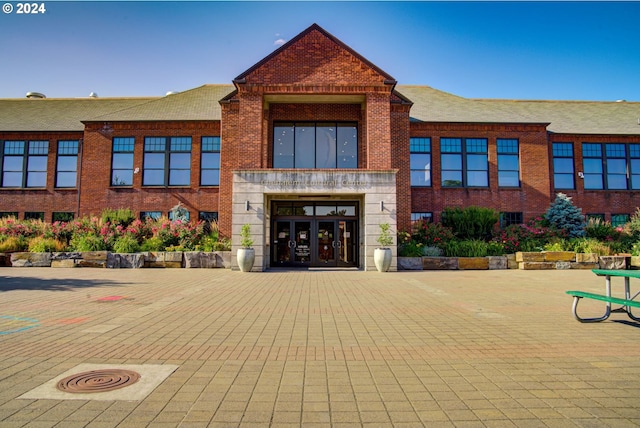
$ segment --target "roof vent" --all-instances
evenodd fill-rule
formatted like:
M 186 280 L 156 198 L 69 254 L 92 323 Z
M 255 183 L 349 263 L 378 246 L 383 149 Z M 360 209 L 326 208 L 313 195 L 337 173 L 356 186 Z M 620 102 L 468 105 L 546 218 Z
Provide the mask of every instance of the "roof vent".
M 172 95 L 179 93 L 180 92 L 172 91 L 167 91 L 165 95 L 167 96 Z
M 98 94 L 94 92 L 91 92 L 89 95 L 90 98 L 98 98 Z
M 46 95 L 38 92 L 29 92 L 26 94 L 26 98 L 31 99 L 45 99 L 46 97 Z

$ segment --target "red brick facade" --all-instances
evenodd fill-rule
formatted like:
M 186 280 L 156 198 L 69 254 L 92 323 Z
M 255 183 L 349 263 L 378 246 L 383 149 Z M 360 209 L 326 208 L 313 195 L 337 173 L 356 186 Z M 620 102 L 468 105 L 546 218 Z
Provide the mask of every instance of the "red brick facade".
M 49 148 L 46 187 L 41 189 L 0 188 L 0 212 L 18 212 L 21 219 L 28 212 L 44 212 L 45 220 L 51 221 L 53 212 L 71 212 L 77 215 L 99 214 L 102 209 L 128 207 L 137 212 L 158 211 L 166 213 L 180 201 L 189 211 L 193 219 L 201 212 L 218 212 L 220 231 L 229 237 L 232 232 L 234 170 L 267 170 L 273 167 L 273 129 L 276 122 L 333 121 L 358 123 L 358 169 L 366 171 L 397 171 L 394 216 L 398 230 L 409 230 L 412 213 L 430 212 L 436 221 L 445 207 L 479 206 L 490 207 L 502 212 L 520 212 L 525 220 L 546 210 L 554 196 L 552 143 L 568 142 L 574 145 L 576 174 L 582 169 L 581 143 L 586 142 L 640 143 L 640 135 L 620 135 L 566 134 L 549 132 L 547 123 L 424 121 L 411 119 L 412 101 L 403 97 L 394 79 L 320 28 L 314 25 L 233 80 L 236 89 L 219 102 L 220 118 L 208 120 L 141 120 L 135 119 L 109 122 L 108 129 L 103 121 L 79 117 L 85 126 L 83 132 L 0 132 L 0 140 L 48 140 Z M 143 186 L 144 137 L 188 136 L 192 138 L 190 185 L 181 187 Z M 440 138 L 484 138 L 488 141 L 489 186 L 485 188 L 442 188 Z M 639 204 L 638 191 L 585 190 L 582 181 L 576 176 L 576 190 L 565 191 L 584 212 L 604 214 L 607 220 L 613 214 L 632 214 Z M 114 137 L 135 137 L 134 166 L 137 170 L 131 187 L 111 186 L 112 141 Z M 77 188 L 55 189 L 56 153 L 58 140 L 80 140 L 81 146 Z M 520 188 L 499 188 L 496 143 L 501 138 L 518 140 Z M 410 137 L 425 137 L 431 140 L 431 187 L 410 187 Z M 221 136 L 220 186 L 200 186 L 202 137 Z

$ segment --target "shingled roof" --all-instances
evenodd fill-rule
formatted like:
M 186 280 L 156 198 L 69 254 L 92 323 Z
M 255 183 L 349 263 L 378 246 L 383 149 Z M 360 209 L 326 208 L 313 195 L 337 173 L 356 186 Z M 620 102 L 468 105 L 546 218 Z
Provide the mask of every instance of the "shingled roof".
M 414 102 L 411 112 L 411 120 L 420 122 L 495 123 L 540 123 L 549 124 L 547 128 L 551 133 L 589 134 L 640 135 L 640 103 L 636 102 L 553 101 L 486 99 L 473 99 L 460 97 L 425 86 L 407 86 L 397 85 L 396 90 Z
M 84 131 L 84 124 L 80 121 L 86 118 L 105 114 L 115 110 L 127 108 L 147 102 L 152 98 L 87 98 L 65 99 L 25 99 L 0 99 L 0 131 Z
M 397 85 L 397 94 L 413 102 L 410 115 L 413 122 L 498 123 L 535 123 L 548 124 L 547 130 L 556 133 L 628 135 L 640 135 L 640 102 L 540 101 L 485 99 L 473 99 L 460 97 L 426 86 Z M 179 93 L 162 97 L 130 98 L 33 99 L 0 99 L 0 131 L 81 131 L 85 128 L 83 122 L 100 121 L 174 121 L 197 120 L 221 120 L 221 109 L 218 102 L 234 90 L 234 85 L 205 85 Z
M 120 109 L 106 114 L 90 117 L 85 117 L 82 121 L 177 121 L 200 120 L 221 120 L 220 100 L 234 90 L 234 85 L 204 85 L 193 89 L 159 98 L 137 105 Z

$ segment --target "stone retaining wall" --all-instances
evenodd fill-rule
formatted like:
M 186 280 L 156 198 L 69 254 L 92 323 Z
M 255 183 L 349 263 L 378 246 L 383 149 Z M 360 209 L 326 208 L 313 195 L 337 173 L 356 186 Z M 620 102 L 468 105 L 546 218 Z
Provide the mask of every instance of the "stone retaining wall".
M 503 256 L 475 257 L 398 257 L 398 270 L 465 270 L 469 269 L 478 270 L 511 269 L 534 270 L 598 269 L 622 269 L 635 268 L 634 258 L 626 256 L 599 256 L 593 253 L 579 253 L 559 251 L 555 252 L 520 252 Z
M 15 253 L 0 253 L 0 266 L 31 267 L 86 267 L 109 268 L 231 268 L 231 251 L 215 252 L 147 252 L 126 254 L 103 251 L 95 252 L 76 252 L 42 253 L 19 252 Z

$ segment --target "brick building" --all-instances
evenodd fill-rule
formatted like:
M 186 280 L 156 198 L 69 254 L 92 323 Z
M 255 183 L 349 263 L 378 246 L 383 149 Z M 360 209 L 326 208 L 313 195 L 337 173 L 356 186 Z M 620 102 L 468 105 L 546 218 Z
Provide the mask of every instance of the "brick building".
M 405 86 L 315 24 L 225 85 L 207 85 L 163 97 L 125 98 L 49 99 L 35 93 L 24 99 L 0 99 L 0 214 L 54 221 L 100 212 L 106 208 L 130 208 L 142 216 L 164 216 L 179 202 L 189 210 L 191 218 L 217 219 L 222 233 L 233 238 L 235 248 L 239 243 L 238 234 L 242 224 L 251 223 L 256 251 L 256 270 L 277 266 L 347 266 L 370 269 L 380 223 L 389 222 L 394 230 L 408 230 L 413 220 L 423 218 L 438 220 L 444 207 L 485 206 L 500 211 L 502 224 L 519 223 L 544 212 L 559 191 L 569 194 L 584 213 L 621 224 L 637 209 L 640 186 L 640 103 L 489 100 L 465 99 L 424 86 Z

